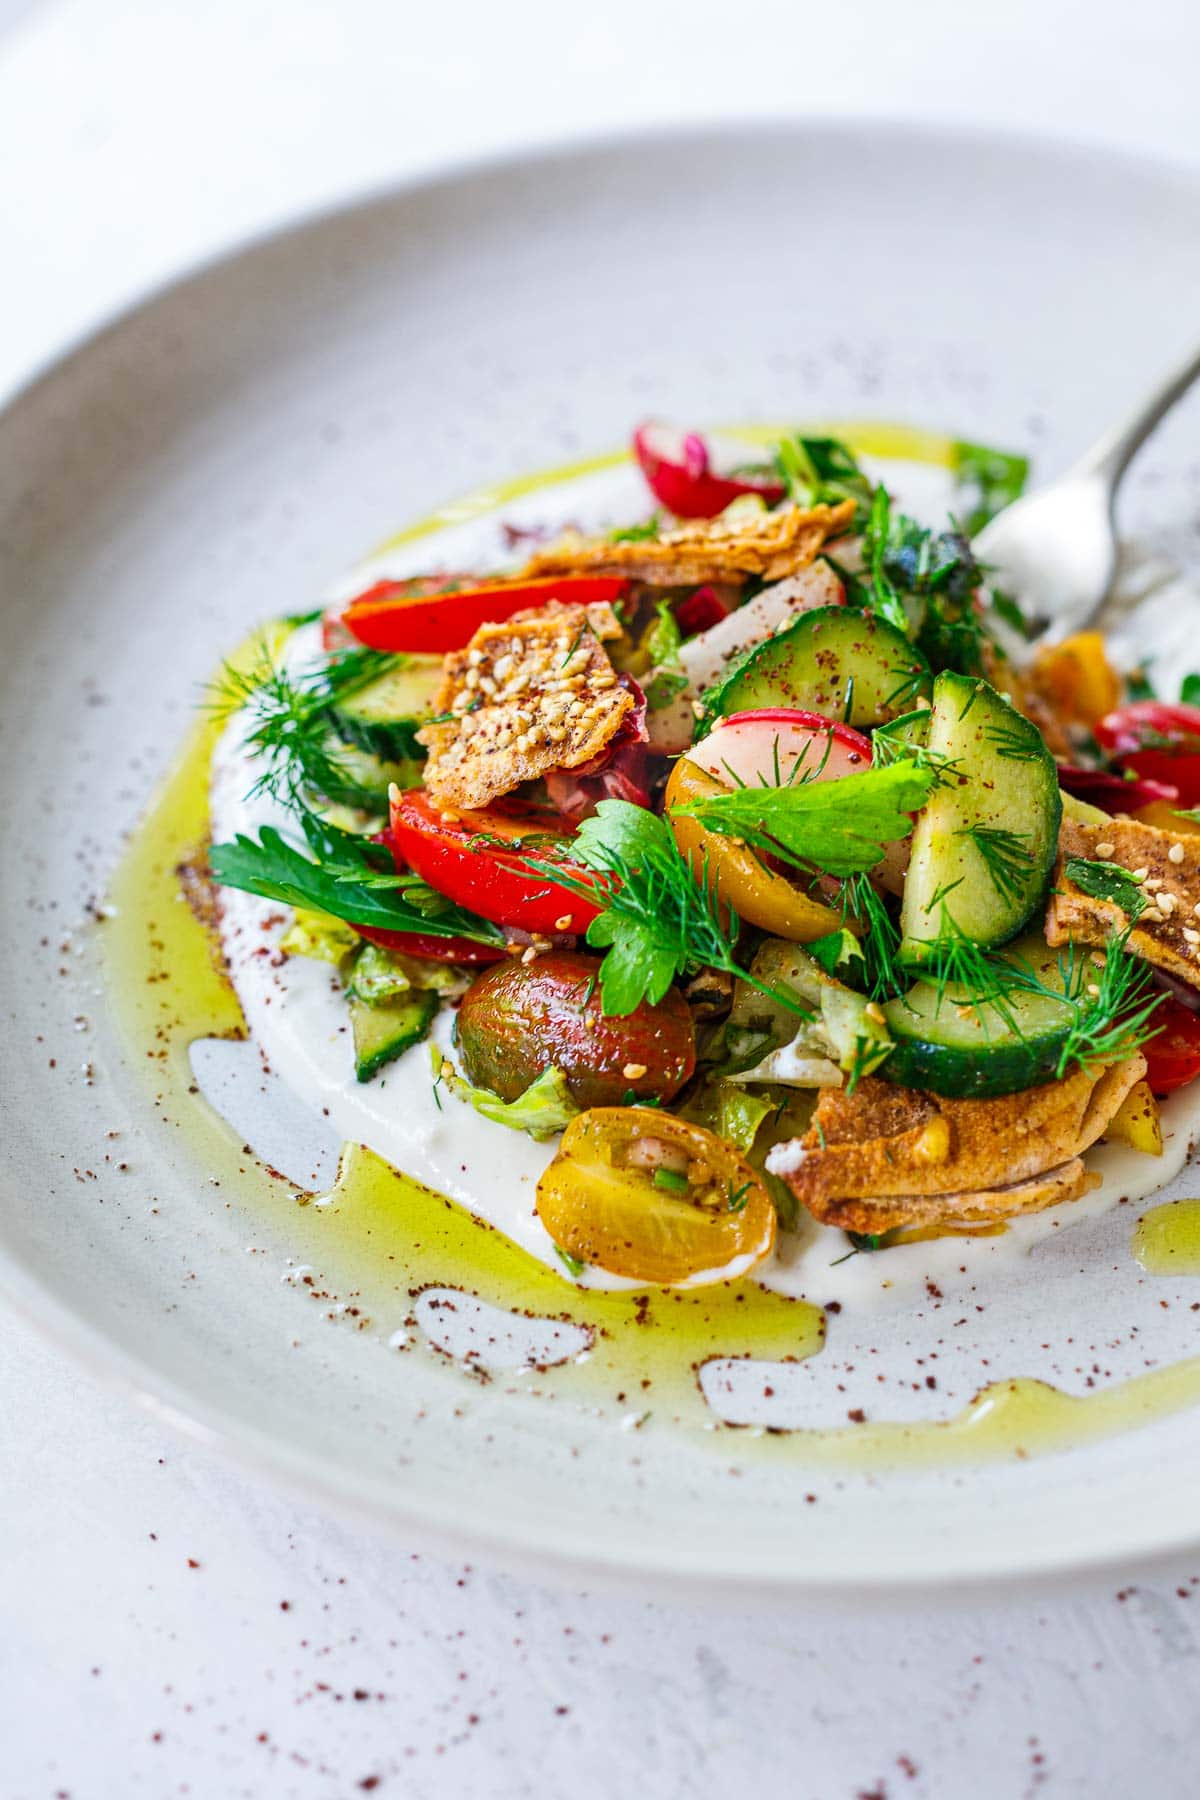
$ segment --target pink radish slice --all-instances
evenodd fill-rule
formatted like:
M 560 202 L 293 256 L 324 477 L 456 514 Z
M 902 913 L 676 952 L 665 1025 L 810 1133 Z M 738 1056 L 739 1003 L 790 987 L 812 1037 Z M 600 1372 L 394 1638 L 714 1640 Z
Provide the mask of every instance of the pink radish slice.
M 718 724 L 707 737 L 684 753 L 702 770 L 730 786 L 780 786 L 811 780 L 830 780 L 861 772 L 871 767 L 872 753 L 869 739 L 851 727 L 812 712 L 782 708 L 767 708 L 736 714 Z
M 702 436 L 650 421 L 639 427 L 633 437 L 633 451 L 656 499 L 678 518 L 713 518 L 739 497 L 758 494 L 768 505 L 783 500 L 786 490 L 781 482 L 723 475 L 713 467 L 713 449 Z

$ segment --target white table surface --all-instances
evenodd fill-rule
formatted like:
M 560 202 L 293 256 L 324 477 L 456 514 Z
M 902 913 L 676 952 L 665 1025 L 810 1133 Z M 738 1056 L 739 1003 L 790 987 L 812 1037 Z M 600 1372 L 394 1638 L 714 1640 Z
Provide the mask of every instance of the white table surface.
M 263 1487 L 129 1409 L 7 1316 L 0 1343 L 0 1789 L 6 1800 L 142 1795 L 503 1797 L 756 1795 L 808 1799 L 1190 1796 L 1199 1791 L 1194 1724 L 1200 1693 L 1200 1562 L 1154 1579 L 991 1607 L 834 1618 L 788 1610 L 752 1616 L 649 1604 L 630 1594 L 580 1595 L 412 1554 Z M 751 113 L 849 112 L 1021 127 L 1200 160 L 1200 11 L 1188 0 L 1014 0 L 988 9 L 947 0 L 731 5 L 622 0 L 591 8 L 543 0 L 414 7 L 411 0 L 63 0 L 0 0 L 0 393 L 95 320 L 178 268 L 269 223 L 409 172 L 494 147 L 645 122 Z

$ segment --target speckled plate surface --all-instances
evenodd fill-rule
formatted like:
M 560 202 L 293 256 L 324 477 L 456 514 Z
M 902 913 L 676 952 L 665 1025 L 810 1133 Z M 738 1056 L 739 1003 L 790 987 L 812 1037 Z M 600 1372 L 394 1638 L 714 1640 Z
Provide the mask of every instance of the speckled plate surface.
M 292 1279 L 286 1210 L 260 1205 L 261 1179 L 225 1126 L 176 1106 L 149 1057 L 112 1024 L 88 921 L 131 829 L 188 726 L 200 682 L 257 620 L 306 606 L 372 543 L 459 493 L 622 442 L 632 419 L 884 418 L 1028 448 L 1047 477 L 1136 394 L 1189 335 L 1200 270 L 1195 178 L 1132 161 L 985 138 L 931 136 L 867 126 L 772 128 L 626 142 L 476 169 L 336 214 L 239 253 L 149 301 L 46 374 L 0 418 L 0 736 L 9 776 L 0 854 L 3 1146 L 0 1273 L 6 1291 L 75 1351 L 194 1432 L 335 1503 L 422 1538 L 451 1540 L 546 1569 L 706 1588 L 846 1597 L 1050 1577 L 1195 1546 L 1200 1412 L 1190 1406 L 1059 1453 L 931 1465 L 832 1463 L 791 1440 L 675 1430 L 667 1419 L 627 1432 L 610 1413 L 466 1378 L 444 1358 L 389 1353 L 387 1319 L 363 1331 L 318 1315 Z M 1080 1396 L 1194 1354 L 1200 1282 L 1149 1280 L 1129 1258 L 1130 1214 L 1120 1208 L 1058 1234 L 997 1292 L 948 1292 L 890 1318 L 877 1339 L 895 1418 L 949 1416 L 988 1381 L 1034 1373 Z M 1187 408 L 1147 453 L 1128 497 L 1128 525 L 1181 563 L 1196 555 L 1198 412 Z M 871 1325 L 838 1317 L 823 1356 L 861 1384 Z M 950 1372 L 941 1387 L 900 1404 L 933 1353 Z

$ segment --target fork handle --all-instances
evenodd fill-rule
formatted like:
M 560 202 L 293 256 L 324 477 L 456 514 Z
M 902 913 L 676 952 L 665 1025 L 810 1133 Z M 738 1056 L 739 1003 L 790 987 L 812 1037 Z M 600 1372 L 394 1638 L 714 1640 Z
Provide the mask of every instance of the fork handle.
M 1124 423 L 1107 431 L 1079 461 L 1074 471 L 1076 475 L 1097 477 L 1105 481 L 1114 493 L 1133 457 L 1162 419 L 1200 377 L 1200 344 L 1181 362 Z

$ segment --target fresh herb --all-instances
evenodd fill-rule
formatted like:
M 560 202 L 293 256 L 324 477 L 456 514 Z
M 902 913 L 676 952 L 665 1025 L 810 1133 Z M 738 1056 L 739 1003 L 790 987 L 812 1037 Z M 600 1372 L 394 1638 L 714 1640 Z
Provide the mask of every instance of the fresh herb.
M 996 615 L 1018 635 L 1027 640 L 1034 636 L 1034 624 L 1015 599 L 1007 593 L 993 588 L 990 595 L 991 606 Z
M 838 439 L 790 434 L 780 440 L 775 449 L 775 467 L 793 502 L 804 509 L 820 504 L 836 505 L 850 498 L 856 505 L 854 528 L 860 529 L 868 514 L 872 496 L 872 484 L 848 446 Z
M 1157 698 L 1155 687 L 1150 677 L 1148 664 L 1144 663 L 1126 673 L 1125 679 L 1126 697 L 1130 700 L 1144 700 Z M 1184 677 L 1184 686 L 1189 681 L 1197 681 L 1197 676 Z
M 894 720 L 877 727 L 872 736 L 872 768 L 888 767 L 903 759 L 911 760 L 915 767 L 932 775 L 934 787 L 961 785 L 966 778 L 961 771 L 959 760 L 929 749 L 925 744 L 912 741 L 908 721 Z M 892 728 L 904 724 L 904 735 Z
M 973 843 L 986 868 L 990 880 L 999 898 L 1010 903 L 1020 899 L 1025 891 L 1028 875 L 1034 860 L 1028 845 L 1029 833 L 1021 833 L 976 823 L 959 831 L 956 835 L 967 838 Z
M 1029 458 L 971 442 L 959 441 L 953 447 L 953 465 L 963 529 L 969 538 L 975 536 L 995 515 L 1022 496 L 1029 473 Z
M 798 867 L 843 876 L 867 870 L 879 862 L 888 843 L 907 837 L 911 829 L 910 815 L 924 805 L 934 782 L 932 776 L 907 759 L 881 769 L 870 769 L 832 783 L 806 776 L 782 787 L 743 787 L 705 797 L 673 809 L 675 815 L 695 817 L 704 828 L 739 839 L 759 852 L 774 855 Z
M 1030 739 L 1024 730 L 1003 724 L 986 728 L 984 735 L 1001 758 L 1021 762 L 1041 762 L 1044 753 L 1042 745 Z
M 602 877 L 602 888 L 574 876 L 560 865 L 544 865 L 531 858 L 526 865 L 593 903 L 602 898 L 605 907 L 588 927 L 587 943 L 606 950 L 600 974 L 602 1009 L 609 1016 L 628 1016 L 643 1002 L 660 1003 L 675 979 L 708 968 L 724 970 L 762 988 L 735 960 L 733 945 L 740 925 L 734 913 L 718 903 L 715 880 L 704 863 L 697 877 L 680 850 L 668 820 L 632 803 L 611 799 L 600 802 L 595 814 L 581 824 L 572 848 L 575 861 Z M 789 1010 L 809 1016 L 794 997 L 763 988 Z
M 865 989 L 874 1001 L 882 1001 L 898 997 L 905 992 L 908 984 L 898 962 L 901 934 L 883 899 L 866 873 L 849 878 L 842 886 L 842 902 L 844 913 L 853 918 L 863 927 L 863 937 L 855 940 L 857 952 L 863 960 Z
M 909 637 L 914 637 L 932 667 L 970 674 L 983 672 L 983 628 L 974 597 L 983 575 L 965 535 L 955 528 L 936 534 L 903 513 L 893 513 L 888 492 L 880 487 L 875 493 L 864 537 L 864 552 L 869 573 L 868 606 Z
M 1200 825 L 1200 808 L 1193 808 L 1189 809 L 1173 809 L 1175 816 L 1194 824 Z
M 1180 691 L 1180 701 L 1185 704 L 1192 705 L 1200 705 L 1200 674 L 1190 673 L 1183 678 Z M 1152 691 L 1149 695 L 1140 697 L 1154 697 Z
M 306 808 L 313 795 L 370 812 L 379 810 L 378 793 L 357 779 L 353 763 L 339 754 L 331 733 L 330 707 L 367 687 L 401 664 L 399 655 L 367 649 L 350 650 L 334 656 L 323 668 L 294 677 L 275 664 L 264 644 L 258 662 L 246 672 L 228 666 L 211 689 L 211 706 L 221 719 L 245 710 L 247 715 L 246 750 L 265 765 L 247 797 L 266 794 L 295 810 Z
M 1057 958 L 1058 983 L 1046 982 L 1032 966 L 1016 958 L 1008 962 L 1010 991 L 1020 990 L 1045 995 L 1069 1005 L 1075 1013 L 1054 1074 L 1061 1080 L 1072 1063 L 1086 1072 L 1129 1055 L 1157 1034 L 1152 1017 L 1166 995 L 1154 987 L 1152 968 L 1128 952 L 1129 926 L 1108 943 L 1102 968 L 1096 969 L 1089 952 L 1074 944 L 1067 945 Z
M 863 951 L 858 939 L 850 930 L 842 927 L 806 944 L 805 948 L 827 975 L 835 976 L 838 969 L 855 958 L 862 959 Z M 850 878 L 858 881 L 862 877 Z M 847 892 L 844 886 L 843 895 Z
M 572 1277 L 577 1278 L 582 1275 L 588 1265 L 583 1261 L 574 1256 L 557 1243 L 553 1247 L 557 1256 Z
M 563 669 L 569 664 L 579 648 L 584 636 L 590 624 L 585 616 L 580 623 L 573 639 L 559 666 Z
M 661 1167 L 654 1170 L 652 1177 L 653 1185 L 661 1190 L 678 1194 L 688 1192 L 690 1185 L 686 1174 L 666 1168 Z
M 1065 865 L 1064 873 L 1071 882 L 1089 897 L 1118 906 L 1133 923 L 1150 903 L 1140 880 L 1126 868 L 1110 861 L 1070 858 Z
M 656 618 L 645 635 L 643 646 L 654 666 L 654 674 L 644 689 L 650 710 L 658 710 L 667 705 L 688 687 L 688 678 L 680 665 L 679 654 L 683 642 L 680 627 L 668 602 L 659 599 L 656 604 Z
M 890 496 L 881 485 L 873 495 L 864 541 L 864 549 L 870 574 L 869 598 L 871 609 L 906 636 L 910 633 L 910 622 L 899 593 L 888 572 L 887 555 L 892 532 Z
M 850 1250 L 829 1265 L 835 1267 L 861 1253 L 872 1253 L 884 1247 L 884 1239 L 882 1234 L 862 1234 L 848 1231 L 844 1234 L 852 1246 Z
M 651 518 L 643 522 L 617 528 L 609 533 L 608 541 L 613 544 L 651 541 L 657 539 L 661 530 L 661 515 L 656 512 Z
M 743 1211 L 748 1203 L 750 1193 L 754 1184 L 751 1179 L 735 1190 L 731 1178 L 727 1182 L 727 1212 L 736 1213 Z
M 373 852 L 387 853 L 383 846 L 372 845 L 306 814 L 302 821 L 317 861 L 283 838 L 275 827 L 262 826 L 256 839 L 241 834 L 232 842 L 211 846 L 208 863 L 215 882 L 295 907 L 318 911 L 361 926 L 443 937 L 462 937 L 489 944 L 504 943 L 501 929 L 450 902 L 415 877 L 386 872 Z

